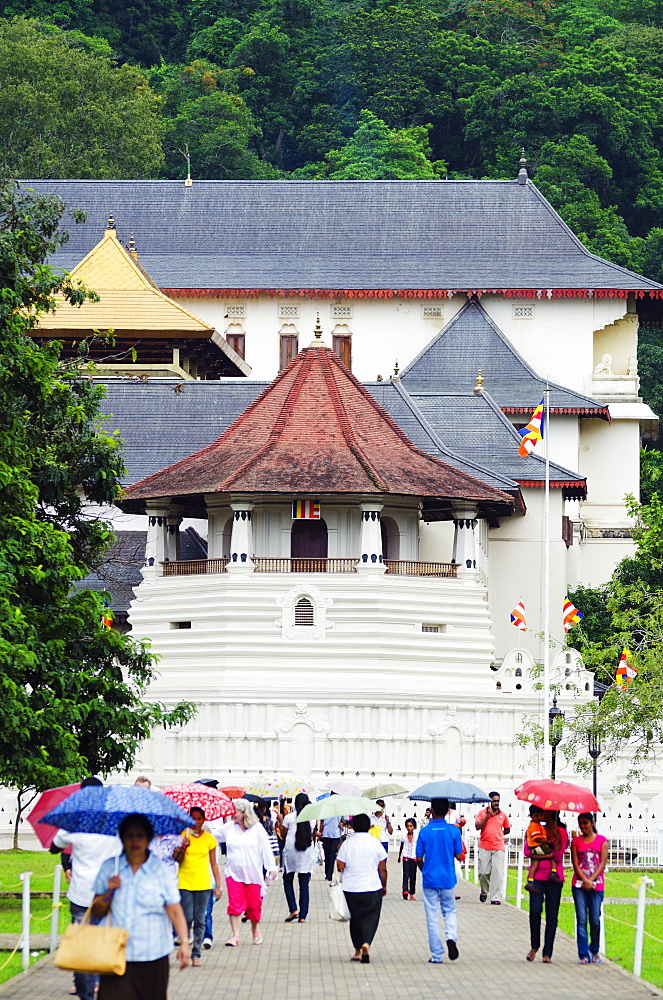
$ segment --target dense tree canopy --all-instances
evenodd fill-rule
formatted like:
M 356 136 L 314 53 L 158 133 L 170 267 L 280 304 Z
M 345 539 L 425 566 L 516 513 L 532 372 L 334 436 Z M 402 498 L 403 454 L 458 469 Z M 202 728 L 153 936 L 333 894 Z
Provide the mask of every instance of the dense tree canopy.
M 191 716 L 191 707 L 184 703 L 171 708 L 143 699 L 154 674 L 154 660 L 147 646 L 102 624 L 105 595 L 74 587 L 102 557 L 113 536 L 107 524 L 87 514 L 87 503 L 109 505 L 118 496 L 123 468 L 117 439 L 102 432 L 99 414 L 100 388 L 83 376 L 78 365 L 60 362 L 58 343 L 40 346 L 27 335 L 37 316 L 52 307 L 54 292 L 61 292 L 75 307 L 92 294 L 55 275 L 43 261 L 62 241 L 57 228 L 65 206 L 55 200 L 23 194 L 10 184 L 0 185 L 0 419 L 3 430 L 0 440 L 0 660 L 0 782 L 19 788 L 42 788 L 77 780 L 83 774 L 131 768 L 139 744 L 158 725 L 179 725 Z

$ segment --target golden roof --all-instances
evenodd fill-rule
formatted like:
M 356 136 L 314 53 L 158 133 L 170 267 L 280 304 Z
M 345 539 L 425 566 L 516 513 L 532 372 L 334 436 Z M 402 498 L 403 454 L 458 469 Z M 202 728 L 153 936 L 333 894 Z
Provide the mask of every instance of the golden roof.
M 215 329 L 196 317 L 160 291 L 138 262 L 137 255 L 126 250 L 120 242 L 114 229 L 107 229 L 102 239 L 71 272 L 73 282 L 79 280 L 100 295 L 100 302 L 86 302 L 80 307 L 73 307 L 59 296 L 55 311 L 40 317 L 35 334 L 52 333 L 59 336 L 67 335 L 80 336 L 87 331 L 112 329 L 117 336 L 156 333 L 164 337 L 210 338 Z

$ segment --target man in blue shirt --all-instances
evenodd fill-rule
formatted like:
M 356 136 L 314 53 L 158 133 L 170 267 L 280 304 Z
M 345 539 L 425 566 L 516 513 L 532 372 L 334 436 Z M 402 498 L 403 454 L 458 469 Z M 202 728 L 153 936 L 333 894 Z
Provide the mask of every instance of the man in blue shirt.
M 455 858 L 461 861 L 463 848 L 460 830 L 454 825 L 448 824 L 445 818 L 449 810 L 448 799 L 432 799 L 431 804 L 432 819 L 420 832 L 417 840 L 416 853 L 417 865 L 422 872 L 423 896 L 431 954 L 430 963 L 439 964 L 443 961 L 444 948 L 440 932 L 438 904 L 444 919 L 447 947 L 450 959 L 455 960 L 459 954 L 457 944 L 457 917 L 454 887 L 456 883 Z

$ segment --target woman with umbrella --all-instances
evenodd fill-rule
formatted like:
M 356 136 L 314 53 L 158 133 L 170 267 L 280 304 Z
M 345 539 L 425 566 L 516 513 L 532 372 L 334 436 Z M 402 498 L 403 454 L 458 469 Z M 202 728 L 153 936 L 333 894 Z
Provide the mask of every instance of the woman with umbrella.
M 526 956 L 527 961 L 533 961 L 541 944 L 541 918 L 545 905 L 545 928 L 542 961 L 547 964 L 551 963 L 558 920 L 558 915 L 564 879 L 563 867 L 563 858 L 568 845 L 568 835 L 564 826 L 558 824 L 558 813 L 546 810 L 545 814 L 546 833 L 549 840 L 554 846 L 551 857 L 540 859 L 533 881 L 536 888 L 531 889 L 529 917 L 531 947 Z M 529 845 L 525 842 L 524 850 L 527 857 L 531 856 Z M 561 873 L 561 878 L 554 880 L 549 879 L 552 873 Z
M 120 858 L 110 859 L 103 864 L 95 881 L 92 915 L 100 919 L 110 911 L 112 925 L 124 927 L 129 933 L 126 954 L 126 972 L 121 976 L 101 976 L 98 1000 L 125 1000 L 128 996 L 142 1000 L 166 1000 L 169 971 L 169 955 L 172 948 L 171 923 L 180 939 L 178 958 L 181 968 L 189 964 L 190 954 L 187 929 L 175 875 L 149 852 L 148 846 L 154 835 L 153 823 L 143 814 L 130 814 L 121 821 L 118 832 L 124 848 Z
M 186 922 L 189 927 L 193 925 L 192 965 L 199 966 L 205 931 L 205 921 L 208 902 L 212 892 L 218 901 L 222 892 L 216 853 L 217 842 L 211 833 L 204 829 L 205 813 L 202 808 L 195 806 L 190 809 L 191 818 L 195 821 L 194 829 L 185 831 L 180 847 L 172 855 L 179 864 L 178 880 Z M 212 890 L 212 876 L 215 886 Z

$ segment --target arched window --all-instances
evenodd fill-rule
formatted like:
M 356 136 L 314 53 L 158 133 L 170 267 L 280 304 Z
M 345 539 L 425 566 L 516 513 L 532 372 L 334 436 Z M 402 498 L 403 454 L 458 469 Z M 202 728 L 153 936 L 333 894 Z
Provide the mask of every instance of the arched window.
M 500 691 L 502 686 L 500 681 L 496 682 L 496 689 Z
M 380 521 L 382 544 L 382 554 L 384 560 L 399 560 L 400 556 L 400 534 L 397 522 L 392 518 L 388 516 L 382 516 Z
M 515 676 L 518 677 L 522 677 L 522 670 L 519 666 L 515 671 Z
M 230 558 L 232 531 L 233 517 L 229 517 L 224 526 L 222 540 L 222 558 L 228 559 Z
M 328 539 L 326 522 L 322 519 L 297 519 L 292 522 L 291 537 L 292 572 L 326 572 L 326 561 L 328 553 Z
M 570 663 L 572 662 L 572 658 L 571 654 L 567 652 L 565 656 L 565 661 L 566 663 Z
M 315 623 L 315 614 L 314 607 L 310 599 L 306 597 L 301 597 L 296 603 L 294 607 L 294 626 L 314 627 Z
M 516 653 L 515 658 L 515 662 L 519 664 L 523 663 L 522 653 Z

